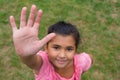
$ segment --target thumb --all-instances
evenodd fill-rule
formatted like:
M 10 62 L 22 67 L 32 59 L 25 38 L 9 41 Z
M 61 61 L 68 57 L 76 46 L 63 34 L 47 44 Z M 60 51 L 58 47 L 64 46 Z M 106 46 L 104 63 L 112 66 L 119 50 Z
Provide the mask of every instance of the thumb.
M 44 45 L 54 37 L 57 35 L 55 33 L 51 33 L 49 34 L 43 38 L 43 39 L 39 41 L 40 45 L 43 46 Z

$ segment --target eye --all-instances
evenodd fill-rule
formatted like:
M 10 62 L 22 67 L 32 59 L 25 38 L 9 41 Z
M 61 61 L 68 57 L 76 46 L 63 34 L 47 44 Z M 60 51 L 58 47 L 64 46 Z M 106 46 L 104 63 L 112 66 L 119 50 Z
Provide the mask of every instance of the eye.
M 72 49 L 74 48 L 69 47 L 65 50 L 70 51 L 74 50 Z
M 57 50 L 61 47 L 58 46 L 53 46 L 54 49 Z

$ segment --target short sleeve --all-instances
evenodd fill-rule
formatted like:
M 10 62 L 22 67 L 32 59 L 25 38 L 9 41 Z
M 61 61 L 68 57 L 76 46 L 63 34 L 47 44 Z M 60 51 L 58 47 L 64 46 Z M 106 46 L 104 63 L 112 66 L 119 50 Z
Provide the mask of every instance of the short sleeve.
M 86 71 L 91 67 L 92 61 L 91 56 L 90 58 L 89 54 L 85 53 L 80 53 L 82 54 L 79 54 L 77 58 L 78 58 L 77 61 L 78 59 L 77 63 L 78 61 L 78 67 L 79 67 L 83 70 L 81 71 Z
M 49 78 L 47 77 L 45 76 L 49 76 L 50 77 L 49 73 L 51 73 L 47 71 L 51 69 L 51 67 L 48 60 L 47 54 L 43 51 L 39 51 L 38 53 L 39 57 L 40 55 L 43 61 L 43 63 L 40 70 L 39 74 L 35 74 L 35 80 L 43 80 Z

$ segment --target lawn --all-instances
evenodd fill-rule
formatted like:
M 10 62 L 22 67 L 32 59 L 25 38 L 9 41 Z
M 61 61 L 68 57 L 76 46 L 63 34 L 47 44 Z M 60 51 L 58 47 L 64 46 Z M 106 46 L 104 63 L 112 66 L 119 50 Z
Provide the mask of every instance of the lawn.
M 40 27 L 40 32 L 44 34 L 39 34 L 39 38 L 40 38 L 44 37 L 47 32 L 47 30 L 48 26 L 58 21 L 63 20 L 70 22 L 73 24 L 77 26 L 81 34 L 82 42 L 79 47 L 78 50 L 80 52 L 85 52 L 89 53 L 93 55 L 93 64 L 90 70 L 83 75 L 82 76 L 82 80 L 120 80 L 120 0 L 0 0 L 0 80 L 34 80 L 34 76 L 32 70 L 30 69 L 20 61 L 15 51 L 12 39 L 12 31 L 10 27 L 9 21 L 9 17 L 10 15 L 14 15 L 17 23 L 19 27 L 19 20 L 21 8 L 24 6 L 28 7 L 28 13 L 32 4 L 36 5 L 38 9 L 42 9 L 43 10 L 43 14 Z

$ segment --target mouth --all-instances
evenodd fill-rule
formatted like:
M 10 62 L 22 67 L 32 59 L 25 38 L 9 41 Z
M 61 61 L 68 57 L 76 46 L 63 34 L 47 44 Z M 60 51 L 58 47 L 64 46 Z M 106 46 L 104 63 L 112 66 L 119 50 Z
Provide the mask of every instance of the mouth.
M 56 59 L 57 63 L 61 64 L 65 64 L 66 62 L 66 60 L 57 60 Z

